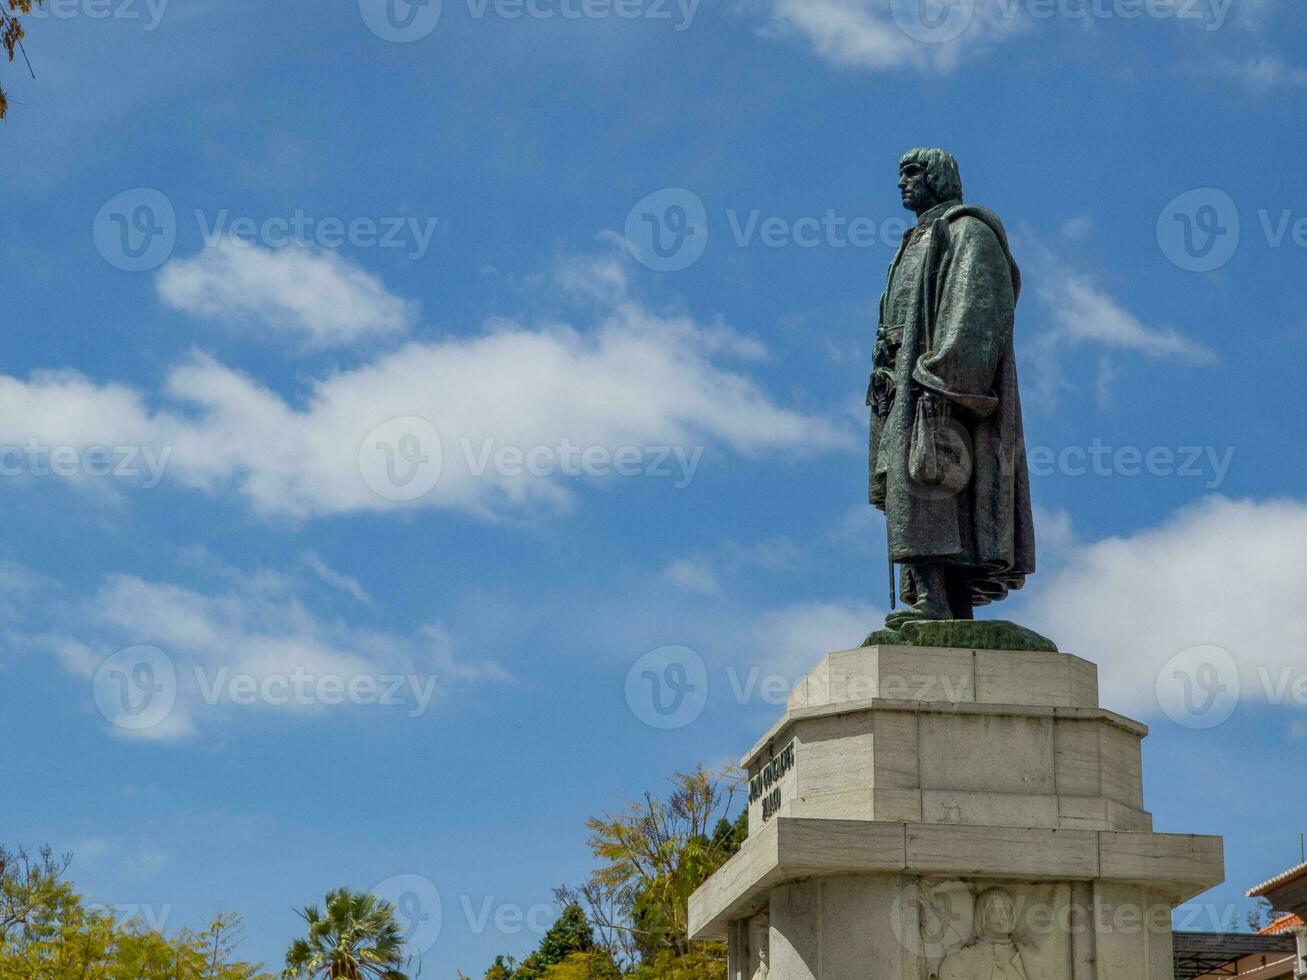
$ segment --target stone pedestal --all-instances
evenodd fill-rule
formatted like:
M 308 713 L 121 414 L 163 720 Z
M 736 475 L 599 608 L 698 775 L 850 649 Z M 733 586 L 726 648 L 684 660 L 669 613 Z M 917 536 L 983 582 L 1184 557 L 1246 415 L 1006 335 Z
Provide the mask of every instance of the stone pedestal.
M 1146 727 L 1099 707 L 1096 665 L 1065 653 L 877 646 L 828 655 L 791 693 L 787 712 L 742 760 L 750 778 L 749 838 L 739 852 L 690 898 L 691 938 L 728 941 L 731 980 L 1171 980 L 1171 909 L 1223 880 L 1223 850 L 1220 838 L 1155 833 L 1143 803 L 1140 743 Z

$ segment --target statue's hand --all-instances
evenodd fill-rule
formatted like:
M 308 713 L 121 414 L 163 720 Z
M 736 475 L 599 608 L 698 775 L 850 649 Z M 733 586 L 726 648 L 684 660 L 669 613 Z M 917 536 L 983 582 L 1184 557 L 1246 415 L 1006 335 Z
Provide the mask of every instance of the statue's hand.
M 893 404 L 895 389 L 893 374 L 887 369 L 878 367 L 873 372 L 870 380 L 867 400 L 867 404 L 873 407 L 877 417 L 883 420 L 888 417 Z
M 947 398 L 927 389 L 921 392 L 920 397 L 928 418 L 944 420 L 951 416 L 950 403 Z

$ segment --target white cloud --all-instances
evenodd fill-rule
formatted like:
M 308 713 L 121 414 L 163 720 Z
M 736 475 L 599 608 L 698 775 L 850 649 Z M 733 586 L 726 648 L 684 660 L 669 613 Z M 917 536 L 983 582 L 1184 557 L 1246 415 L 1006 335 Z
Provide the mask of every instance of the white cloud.
M 703 328 L 687 315 L 657 315 L 614 287 L 611 269 L 602 272 L 602 291 L 612 298 L 588 329 L 499 321 L 474 336 L 410 343 L 358 367 L 307 381 L 302 395 L 291 401 L 249 376 L 198 353 L 170 372 L 163 407 L 154 407 L 140 392 L 69 373 L 36 375 L 27 381 L 0 377 L 0 443 L 22 445 L 33 438 L 50 445 L 142 444 L 169 448 L 168 476 L 214 493 L 233 488 L 264 514 L 300 517 L 427 506 L 493 517 L 563 510 L 572 504 L 577 469 L 598 479 L 617 471 L 689 483 L 706 449 L 803 456 L 857 445 L 851 427 L 781 407 L 731 360 L 757 356 L 754 343 L 717 324 Z M 439 436 L 420 445 L 422 465 L 437 483 L 424 495 L 410 501 L 392 485 L 377 487 L 385 463 L 406 466 L 404 431 L 376 429 L 396 418 L 417 419 Z M 600 463 L 587 469 L 578 455 L 589 448 Z
M 963 17 L 944 39 L 917 18 L 918 0 L 897 4 L 887 0 L 762 0 L 760 5 L 768 19 L 767 33 L 779 36 L 797 36 L 808 42 L 819 56 L 839 67 L 878 71 L 907 68 L 925 71 L 948 71 L 967 58 L 983 52 L 1024 29 L 1024 21 L 1015 16 L 1016 6 L 993 0 L 975 0 L 974 4 L 937 5 L 940 13 Z
M 752 628 L 752 649 L 760 664 L 785 676 L 792 685 L 814 668 L 823 656 L 830 652 L 856 649 L 870 632 L 884 625 L 885 610 L 855 598 L 828 601 L 801 603 L 763 613 Z
M 1097 348 L 1095 395 L 1100 407 L 1110 402 L 1112 383 L 1120 373 L 1119 354 L 1139 354 L 1153 360 L 1170 360 L 1203 365 L 1217 363 L 1215 352 L 1173 328 L 1146 324 L 1084 274 L 1075 270 L 1026 229 L 1020 229 L 1017 253 L 1031 256 L 1029 279 L 1037 284 L 1031 291 L 1042 307 L 1041 319 L 1050 324 L 1032 338 L 1030 351 L 1039 369 L 1033 373 L 1033 390 L 1048 402 L 1055 401 L 1060 390 L 1069 387 L 1061 366 L 1066 351 L 1071 348 Z
M 416 317 L 416 306 L 390 294 L 378 278 L 362 270 L 334 252 L 295 245 L 273 249 L 225 236 L 189 259 L 173 259 L 159 271 L 156 284 L 161 300 L 172 308 L 228 326 L 247 326 L 251 323 L 268 328 L 282 340 L 315 349 L 346 345 L 365 339 L 393 336 L 407 331 Z
M 1307 87 L 1307 69 L 1289 64 L 1276 54 L 1264 53 L 1244 60 L 1220 59 L 1215 63 L 1218 70 L 1226 76 L 1241 82 L 1248 87 L 1258 92 L 1267 92 L 1275 90 Z
M 1070 651 L 1100 664 L 1104 705 L 1148 717 L 1158 713 L 1156 686 L 1159 671 L 1175 655 L 1192 646 L 1214 645 L 1228 650 L 1240 667 L 1244 699 L 1265 699 L 1262 670 L 1277 678 L 1287 666 L 1295 677 L 1307 675 L 1307 605 L 1303 601 L 1302 555 L 1307 554 L 1307 503 L 1292 501 L 1258 502 L 1214 497 L 1179 512 L 1164 524 L 1131 535 L 1065 547 L 1054 568 L 1032 578 L 1023 600 L 1022 619 Z M 1065 546 L 1071 537 L 1064 526 L 1054 536 Z
M 718 580 L 711 561 L 707 556 L 697 556 L 693 558 L 673 561 L 664 569 L 662 576 L 665 580 L 683 590 L 706 595 L 715 595 L 721 591 L 721 586 Z
M 804 550 L 790 538 L 779 537 L 746 544 L 726 540 L 710 552 L 701 552 L 669 563 L 662 572 L 662 579 L 682 589 L 706 595 L 719 594 L 722 590 L 721 573 L 737 573 L 743 570 L 760 570 L 772 572 L 792 571 L 805 560 Z
M 1060 233 L 1063 237 L 1073 241 L 1083 241 L 1090 237 L 1094 227 L 1092 218 L 1087 215 L 1078 215 L 1064 221 L 1060 229 Z
M 149 726 L 137 727 L 115 707 L 105 715 L 117 734 L 166 741 L 192 736 L 209 722 L 252 710 L 282 710 L 305 713 L 354 703 L 413 716 L 424 712 L 434 698 L 448 694 L 451 684 L 509 680 L 509 673 L 492 661 L 469 662 L 456 657 L 449 635 L 438 625 L 426 626 L 410 636 L 352 625 L 338 618 L 317 614 L 303 600 L 296 580 L 267 572 L 246 575 L 240 583 L 223 591 L 208 592 L 170 582 L 149 581 L 133 575 L 109 575 L 89 598 L 58 604 L 57 626 L 45 633 L 26 634 L 28 645 L 53 655 L 72 675 L 86 680 L 102 711 L 113 704 L 114 684 L 136 683 L 132 659 L 113 676 L 106 671 L 106 660 L 119 651 L 142 648 L 158 650 L 174 680 L 159 690 L 171 701 L 167 713 L 152 717 Z M 151 668 L 150 684 L 163 684 L 164 671 Z
M 1147 326 L 1083 275 L 1064 271 L 1045 278 L 1038 293 L 1053 315 L 1056 325 L 1053 334 L 1058 343 L 1094 343 L 1114 349 L 1139 353 L 1152 358 L 1174 358 L 1191 361 L 1210 362 L 1215 360 L 1214 352 L 1173 329 Z
M 330 585 L 364 605 L 375 606 L 375 602 L 358 581 L 354 578 L 338 571 L 330 566 L 318 554 L 310 552 L 304 556 L 304 564 L 326 584 Z

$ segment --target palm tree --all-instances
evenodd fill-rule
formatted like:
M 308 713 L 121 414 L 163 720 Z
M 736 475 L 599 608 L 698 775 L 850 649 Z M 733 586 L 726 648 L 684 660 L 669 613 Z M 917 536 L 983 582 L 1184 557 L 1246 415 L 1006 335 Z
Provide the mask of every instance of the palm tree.
M 325 916 L 316 904 L 310 904 L 299 913 L 308 925 L 308 937 L 295 940 L 288 950 L 282 980 L 407 980 L 407 975 L 398 968 L 406 964 L 401 930 L 395 919 L 395 907 L 368 893 L 350 891 L 343 887 L 326 893 Z

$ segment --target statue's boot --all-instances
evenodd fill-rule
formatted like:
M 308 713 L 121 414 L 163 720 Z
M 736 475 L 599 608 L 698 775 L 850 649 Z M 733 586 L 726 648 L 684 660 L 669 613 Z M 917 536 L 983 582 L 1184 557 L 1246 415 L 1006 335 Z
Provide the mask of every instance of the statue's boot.
M 905 565 L 903 575 L 903 590 L 906 598 L 910 595 L 913 600 L 911 606 L 889 613 L 886 618 L 886 628 L 897 630 L 907 622 L 930 620 L 945 620 L 955 618 L 949 602 L 949 584 L 945 566 L 935 563 L 912 563 Z
M 890 630 L 898 630 L 906 623 L 920 620 L 926 618 L 913 606 L 889 612 L 885 619 L 885 627 Z

